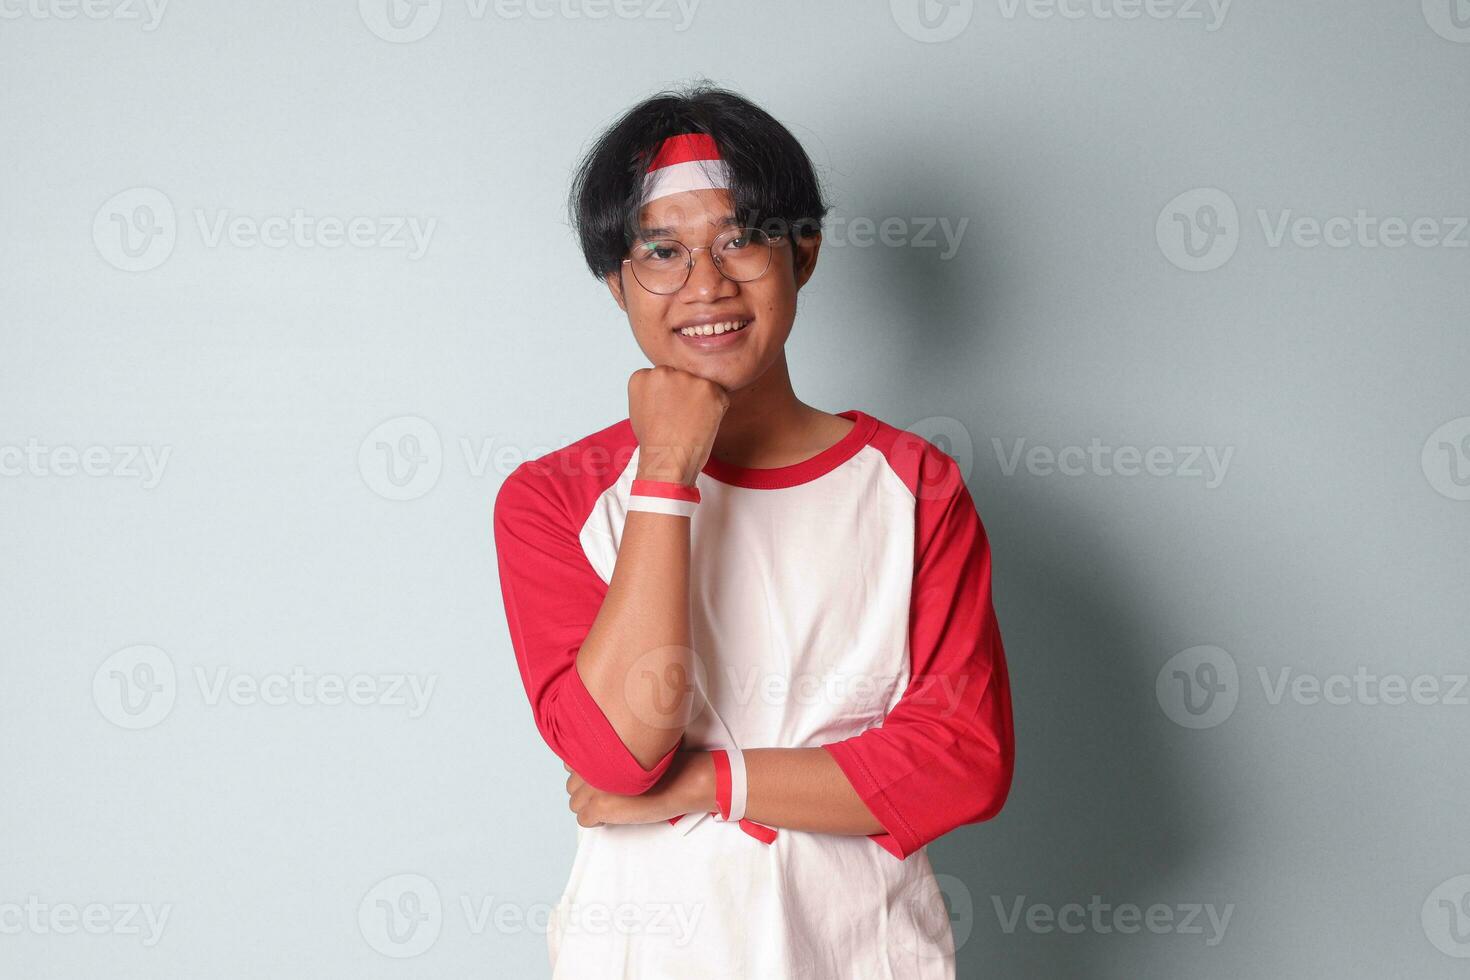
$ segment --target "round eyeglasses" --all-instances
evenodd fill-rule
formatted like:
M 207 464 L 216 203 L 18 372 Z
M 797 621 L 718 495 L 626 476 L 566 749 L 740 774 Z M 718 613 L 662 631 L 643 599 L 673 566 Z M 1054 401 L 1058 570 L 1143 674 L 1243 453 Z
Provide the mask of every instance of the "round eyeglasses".
M 675 239 L 661 239 L 636 242 L 623 263 L 631 267 L 635 278 L 644 289 L 657 294 L 677 293 L 686 284 L 694 264 L 693 252 L 709 250 L 715 268 L 728 280 L 743 283 L 760 278 L 769 268 L 773 247 L 785 239 L 785 235 L 771 235 L 754 228 L 738 228 L 726 231 L 717 236 L 710 245 L 690 248 Z

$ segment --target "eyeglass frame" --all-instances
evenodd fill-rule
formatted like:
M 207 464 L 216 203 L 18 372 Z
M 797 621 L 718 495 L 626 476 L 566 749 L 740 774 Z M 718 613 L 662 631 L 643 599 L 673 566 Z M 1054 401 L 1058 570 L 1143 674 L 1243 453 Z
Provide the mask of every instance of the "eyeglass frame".
M 791 236 L 785 232 L 773 236 L 756 227 L 745 227 L 723 232 L 717 235 L 710 246 L 689 247 L 677 238 L 662 238 L 652 239 L 642 244 L 657 242 L 674 242 L 684 248 L 688 256 L 683 279 L 677 287 L 667 292 L 655 292 L 640 281 L 635 271 L 633 275 L 640 288 L 655 295 L 674 295 L 684 288 L 688 282 L 695 264 L 695 253 L 700 250 L 711 251 L 712 264 L 722 277 L 732 282 L 745 283 L 757 281 L 769 271 L 769 262 L 759 275 L 747 280 L 739 280 L 731 278 L 713 252 L 715 242 L 732 231 L 741 232 L 759 232 L 766 236 L 769 248 L 789 242 Z M 620 263 L 626 265 L 632 262 L 632 258 L 625 258 Z

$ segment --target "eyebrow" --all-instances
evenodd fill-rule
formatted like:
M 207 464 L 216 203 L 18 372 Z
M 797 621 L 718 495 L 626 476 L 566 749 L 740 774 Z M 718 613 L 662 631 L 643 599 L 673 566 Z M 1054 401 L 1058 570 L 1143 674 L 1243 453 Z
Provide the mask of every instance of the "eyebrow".
M 660 227 L 639 227 L 637 231 L 637 238 L 642 240 L 675 237 L 672 229 Z M 721 228 L 739 226 L 739 220 L 733 215 L 727 214 L 720 221 L 712 223 L 714 227 Z

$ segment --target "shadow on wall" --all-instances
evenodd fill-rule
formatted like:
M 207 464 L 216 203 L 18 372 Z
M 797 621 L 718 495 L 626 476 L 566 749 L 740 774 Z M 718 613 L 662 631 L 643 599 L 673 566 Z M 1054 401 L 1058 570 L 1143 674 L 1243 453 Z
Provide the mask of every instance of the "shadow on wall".
M 1170 726 L 1155 701 L 1154 680 L 1165 659 L 1144 597 L 1124 592 L 1123 579 L 1108 573 L 1124 559 L 1105 552 L 1094 532 L 1097 513 L 1057 512 L 1055 499 L 1027 493 L 1023 484 L 977 466 L 967 480 L 994 550 L 996 604 L 1011 679 L 1017 752 L 1015 780 L 1004 810 L 991 821 L 958 829 L 930 845 L 929 856 L 946 898 L 957 945 L 958 977 L 1088 978 L 1119 975 L 1120 962 L 1148 957 L 1147 952 L 1115 946 L 1150 935 L 1068 934 L 1053 924 L 1048 932 L 1027 923 L 1033 904 L 1055 912 L 1071 902 L 1086 907 L 1094 894 L 1108 904 L 1170 902 L 1171 871 L 1210 851 L 1208 814 L 1188 812 L 1181 792 L 1189 779 L 1179 753 L 1159 735 Z M 961 262 L 936 263 L 933 251 L 910 248 L 885 250 L 883 277 L 864 287 L 856 306 L 901 312 L 916 341 L 906 346 L 908 378 L 929 379 L 948 391 L 940 401 L 975 434 L 977 458 L 989 437 L 983 398 L 952 394 L 956 373 L 985 363 L 987 340 L 996 331 L 995 300 L 1008 286 L 993 269 L 1001 243 L 987 239 L 1004 231 L 972 224 Z M 924 213 L 971 214 L 981 209 L 972 188 L 928 186 Z M 893 200 L 891 214 L 915 213 L 911 201 Z M 894 392 L 886 401 L 899 404 L 914 397 Z
M 932 865 L 950 902 L 960 977 L 1015 976 L 1083 978 L 1117 975 L 1118 961 L 1099 962 L 1097 945 L 1147 936 L 1070 936 L 1052 924 L 1047 932 L 1028 925 L 1028 911 L 1036 904 L 1054 912 L 1070 902 L 1086 906 L 1094 894 L 1108 904 L 1168 902 L 1171 871 L 1210 849 L 1202 838 L 1206 824 L 1181 810 L 1180 784 L 1188 780 L 1171 764 L 1175 754 L 1158 737 L 1162 717 L 1154 700 L 1153 679 L 1161 662 L 1134 596 L 1121 593 L 1104 570 L 1114 563 L 1109 556 L 1083 550 L 1090 539 L 1085 515 L 1036 512 L 1035 499 L 1000 481 L 973 486 L 995 552 L 996 602 L 1012 685 L 1016 746 L 1016 774 L 1006 806 L 994 820 L 954 831 L 929 846 Z

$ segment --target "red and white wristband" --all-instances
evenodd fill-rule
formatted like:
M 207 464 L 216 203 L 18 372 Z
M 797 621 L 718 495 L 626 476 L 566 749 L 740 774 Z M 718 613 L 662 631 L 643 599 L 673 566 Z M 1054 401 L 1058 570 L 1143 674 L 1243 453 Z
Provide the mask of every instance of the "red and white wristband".
M 723 822 L 734 823 L 748 835 L 767 845 L 776 839 L 777 831 L 773 828 L 745 818 L 748 792 L 747 773 L 742 751 L 737 746 L 726 749 L 715 749 L 711 751 L 716 780 L 716 790 L 717 818 Z
M 748 786 L 745 762 L 740 748 L 730 747 L 710 750 L 715 776 L 715 795 L 717 810 L 710 813 L 719 822 L 734 823 L 747 835 L 767 845 L 773 843 L 778 835 L 776 829 L 745 818 L 748 794 Z M 686 834 L 705 817 L 705 813 L 674 816 L 668 822 L 679 826 L 680 833 Z
M 738 822 L 744 818 L 747 804 L 747 776 L 743 753 L 737 748 L 712 750 L 712 756 L 715 774 L 715 797 L 720 819 L 727 822 Z
M 701 498 L 697 487 L 665 481 L 635 479 L 632 483 L 631 493 L 627 507 L 629 511 L 642 511 L 684 517 L 692 517 Z

